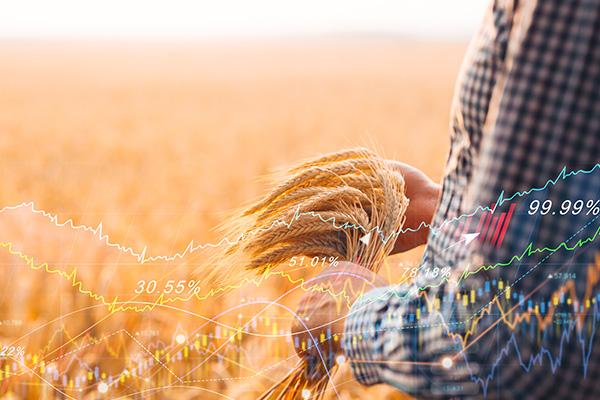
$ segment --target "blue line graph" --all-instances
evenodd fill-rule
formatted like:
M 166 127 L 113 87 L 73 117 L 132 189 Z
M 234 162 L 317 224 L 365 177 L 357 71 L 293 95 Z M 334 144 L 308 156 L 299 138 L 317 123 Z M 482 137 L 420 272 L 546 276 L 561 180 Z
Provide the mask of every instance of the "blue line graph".
M 593 343 L 595 338 L 599 316 L 598 303 L 592 305 L 591 322 L 591 332 L 586 339 L 583 328 L 577 326 L 577 321 L 572 320 L 564 324 L 568 327 L 562 331 L 560 338 L 559 345 L 554 347 L 559 349 L 555 356 L 550 349 L 542 346 L 538 352 L 533 354 L 528 358 L 524 358 L 517 338 L 517 334 L 513 332 L 505 345 L 501 349 L 487 374 L 479 376 L 474 372 L 472 367 L 469 362 L 467 353 L 461 355 L 465 361 L 471 373 L 471 379 L 482 387 L 484 397 L 488 396 L 489 385 L 494 379 L 498 369 L 502 362 L 507 360 L 513 350 L 519 364 L 523 371 L 527 373 L 531 372 L 537 366 L 542 366 L 545 358 L 549 363 L 552 373 L 556 373 L 565 355 L 564 349 L 566 345 L 570 343 L 574 332 L 576 332 L 576 339 L 581 349 L 581 365 L 582 369 L 581 373 L 584 379 L 587 377 L 588 367 L 593 348 Z

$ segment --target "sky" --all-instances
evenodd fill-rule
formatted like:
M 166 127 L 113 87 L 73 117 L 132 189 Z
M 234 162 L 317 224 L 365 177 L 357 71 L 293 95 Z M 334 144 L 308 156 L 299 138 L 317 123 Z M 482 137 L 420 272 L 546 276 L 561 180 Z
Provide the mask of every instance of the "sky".
M 475 32 L 489 0 L 278 0 L 56 0 L 8 0 L 0 3 L 0 38 L 52 38 L 56 37 L 67 38 L 188 38 L 267 37 L 354 33 L 377 34 L 395 34 L 439 38 L 465 38 Z

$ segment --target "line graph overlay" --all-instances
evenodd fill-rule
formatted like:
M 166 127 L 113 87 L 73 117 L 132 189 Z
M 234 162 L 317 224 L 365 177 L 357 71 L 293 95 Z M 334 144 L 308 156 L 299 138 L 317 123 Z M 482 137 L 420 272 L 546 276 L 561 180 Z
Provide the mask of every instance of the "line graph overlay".
M 147 256 L 148 249 L 146 244 L 141 250 L 137 251 L 131 247 L 111 242 L 108 234 L 104 233 L 102 221 L 95 227 L 84 225 L 76 225 L 71 218 L 59 223 L 59 217 L 49 212 L 35 208 L 33 201 L 3 207 L 0 210 L 0 214 L 6 211 L 27 208 L 33 213 L 42 215 L 55 225 L 59 227 L 68 227 L 72 229 L 90 232 L 107 246 L 116 248 L 120 251 L 134 257 L 142 264 L 153 261 L 174 261 L 194 252 L 200 249 L 209 248 L 217 248 L 224 245 L 232 245 L 244 240 L 244 236 L 232 240 L 225 237 L 216 243 L 195 244 L 192 239 L 183 250 L 170 255 Z M 592 168 L 569 171 L 565 165 L 555 179 L 549 179 L 543 186 L 507 195 L 502 191 L 492 206 L 477 206 L 474 211 L 443 221 L 438 228 L 425 222 L 420 223 L 416 228 L 404 228 L 386 238 L 381 239 L 385 241 L 390 240 L 406 232 L 415 232 L 428 227 L 435 233 L 441 230 L 446 225 L 475 215 L 480 212 L 491 212 L 506 202 L 537 192 L 543 191 L 561 181 L 580 174 L 589 175 L 600 169 L 600 163 L 596 163 Z M 281 225 L 285 225 L 291 229 L 293 223 L 303 216 L 312 216 L 320 218 L 322 222 L 332 223 L 334 227 L 341 230 L 346 229 L 355 229 L 360 230 L 367 234 L 373 231 L 381 235 L 381 231 L 377 226 L 369 230 L 359 225 L 347 224 L 337 225 L 335 218 L 322 218 L 319 213 L 313 212 L 302 213 L 297 209 L 290 221 L 275 220 L 268 229 Z M 252 234 L 257 232 L 249 232 Z

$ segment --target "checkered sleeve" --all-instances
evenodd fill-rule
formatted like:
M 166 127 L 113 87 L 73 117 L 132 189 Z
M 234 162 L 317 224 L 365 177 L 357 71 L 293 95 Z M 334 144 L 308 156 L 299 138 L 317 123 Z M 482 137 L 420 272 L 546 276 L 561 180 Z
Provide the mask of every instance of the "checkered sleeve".
M 379 372 L 379 364 L 376 363 L 382 360 L 382 349 L 379 343 L 380 333 L 375 327 L 380 326 L 382 318 L 382 311 L 388 307 L 387 298 L 384 291 L 378 289 L 368 293 L 355 303 L 351 309 L 346 320 L 345 329 L 345 333 L 342 340 L 342 347 L 346 356 L 350 361 L 354 375 L 358 381 L 365 385 L 372 385 L 382 382 Z
M 342 347 L 357 380 L 366 386 L 385 382 L 386 372 L 385 374 L 386 365 L 393 359 L 399 360 L 410 359 L 408 352 L 410 348 L 396 341 L 408 338 L 406 336 L 396 334 L 394 346 L 390 346 L 390 336 L 398 333 L 401 328 L 401 318 L 392 320 L 389 316 L 404 315 L 409 314 L 409 310 L 414 307 L 414 298 L 409 297 L 409 289 L 403 286 L 376 289 L 369 292 L 353 305 L 346 320 L 345 331 L 342 341 Z M 392 347 L 394 348 L 393 355 L 387 352 Z
M 391 385 L 407 393 L 434 398 L 455 395 L 463 396 L 475 392 L 473 383 L 466 379 L 469 373 L 461 360 L 453 361 L 453 368 L 445 368 L 441 367 L 443 358 L 450 360 L 458 348 L 453 338 L 447 334 L 446 318 L 457 311 L 454 307 L 448 307 L 452 302 L 436 307 L 431 303 L 426 301 L 422 291 L 419 295 L 418 284 L 410 285 L 394 285 L 370 291 L 353 305 L 346 320 L 345 331 L 342 341 L 342 347 L 357 380 L 365 385 L 384 383 Z M 436 290 L 428 290 L 428 296 L 435 297 Z

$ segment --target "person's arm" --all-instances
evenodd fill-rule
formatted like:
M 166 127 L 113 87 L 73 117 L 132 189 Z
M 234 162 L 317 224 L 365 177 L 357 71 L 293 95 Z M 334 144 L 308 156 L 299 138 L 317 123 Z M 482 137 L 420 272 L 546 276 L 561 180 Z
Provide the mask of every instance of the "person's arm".
M 600 60 L 600 43 L 598 39 L 600 10 L 597 2 L 577 2 L 568 5 L 558 0 L 515 3 L 518 7 L 506 10 L 502 7 L 513 2 L 493 2 L 493 9 L 500 24 L 482 40 L 485 51 L 476 54 L 476 63 L 469 71 L 471 80 L 462 94 L 470 115 L 461 115 L 462 128 L 458 131 L 450 171 L 456 172 L 442 200 L 455 214 L 440 215 L 440 220 L 458 217 L 464 207 L 466 214 L 479 206 L 493 205 L 500 198 L 514 198 L 527 205 L 534 196 L 547 196 L 555 205 L 567 200 L 596 198 L 600 190 L 600 173 L 579 173 L 560 180 L 561 171 L 595 171 L 600 153 L 600 69 L 593 60 Z M 547 370 L 534 366 L 527 372 L 518 361 L 502 351 L 512 334 L 510 325 L 481 320 L 477 323 L 478 335 L 476 345 L 471 348 L 472 338 L 467 341 L 468 351 L 447 350 L 448 336 L 438 316 L 443 316 L 451 331 L 465 337 L 463 330 L 497 297 L 512 292 L 531 293 L 546 301 L 560 281 L 550 281 L 549 274 L 566 265 L 589 265 L 597 253 L 594 249 L 576 252 L 535 253 L 522 263 L 522 268 L 490 268 L 488 280 L 498 279 L 505 284 L 477 298 L 477 304 L 467 316 L 454 312 L 456 325 L 450 324 L 447 312 L 431 313 L 424 319 L 422 297 L 392 295 L 379 289 L 370 293 L 354 304 L 346 319 L 343 347 L 346 357 L 351 360 L 355 377 L 364 384 L 387 383 L 422 396 L 453 395 L 443 389 L 456 388 L 467 391 L 474 388 L 464 386 L 478 380 L 479 391 L 491 377 L 502 383 L 504 397 L 521 398 L 530 395 L 529 389 L 547 377 Z M 485 266 L 489 260 L 504 262 L 521 253 L 534 240 L 539 248 L 552 247 L 565 240 L 574 245 L 576 240 L 593 236 L 597 226 L 593 216 L 581 213 L 563 218 L 548 216 L 540 223 L 535 223 L 525 210 L 516 214 L 501 248 L 475 244 L 477 259 Z M 454 259 L 446 248 L 456 242 L 456 236 L 441 232 L 430 250 L 446 259 Z M 428 372 L 428 363 L 442 362 L 448 353 L 454 355 L 447 381 L 456 381 L 456 386 L 444 384 L 443 374 L 446 369 Z M 484 276 L 478 273 L 454 288 L 470 294 L 483 286 Z M 495 88 L 488 109 L 482 99 L 472 94 L 489 87 Z M 530 349 L 535 355 L 540 345 L 525 337 L 519 337 L 519 346 Z M 571 370 L 562 373 L 574 387 L 579 387 L 582 377 Z M 456 362 L 469 359 L 469 375 L 460 383 L 461 367 Z M 582 362 L 579 354 L 564 355 L 569 366 Z M 547 190 L 532 191 L 532 196 L 521 198 L 513 194 L 546 186 Z M 544 350 L 557 356 L 561 351 L 554 342 Z M 474 128 L 475 119 L 480 119 L 485 126 Z M 497 41 L 508 46 L 484 47 Z M 452 312 L 461 307 L 459 303 L 446 308 Z M 504 368 L 495 370 L 493 365 L 501 360 Z M 584 393 L 595 384 L 591 383 L 577 393 Z M 457 187 L 470 194 L 463 199 Z M 481 127 L 482 135 L 468 135 Z M 439 291 L 446 295 L 453 292 L 443 287 Z M 480 374 L 476 370 L 477 366 L 487 369 Z M 417 310 L 421 310 L 421 320 L 416 320 Z M 497 216 L 503 209 L 499 206 L 495 211 Z M 489 313 L 500 313 L 499 307 Z

